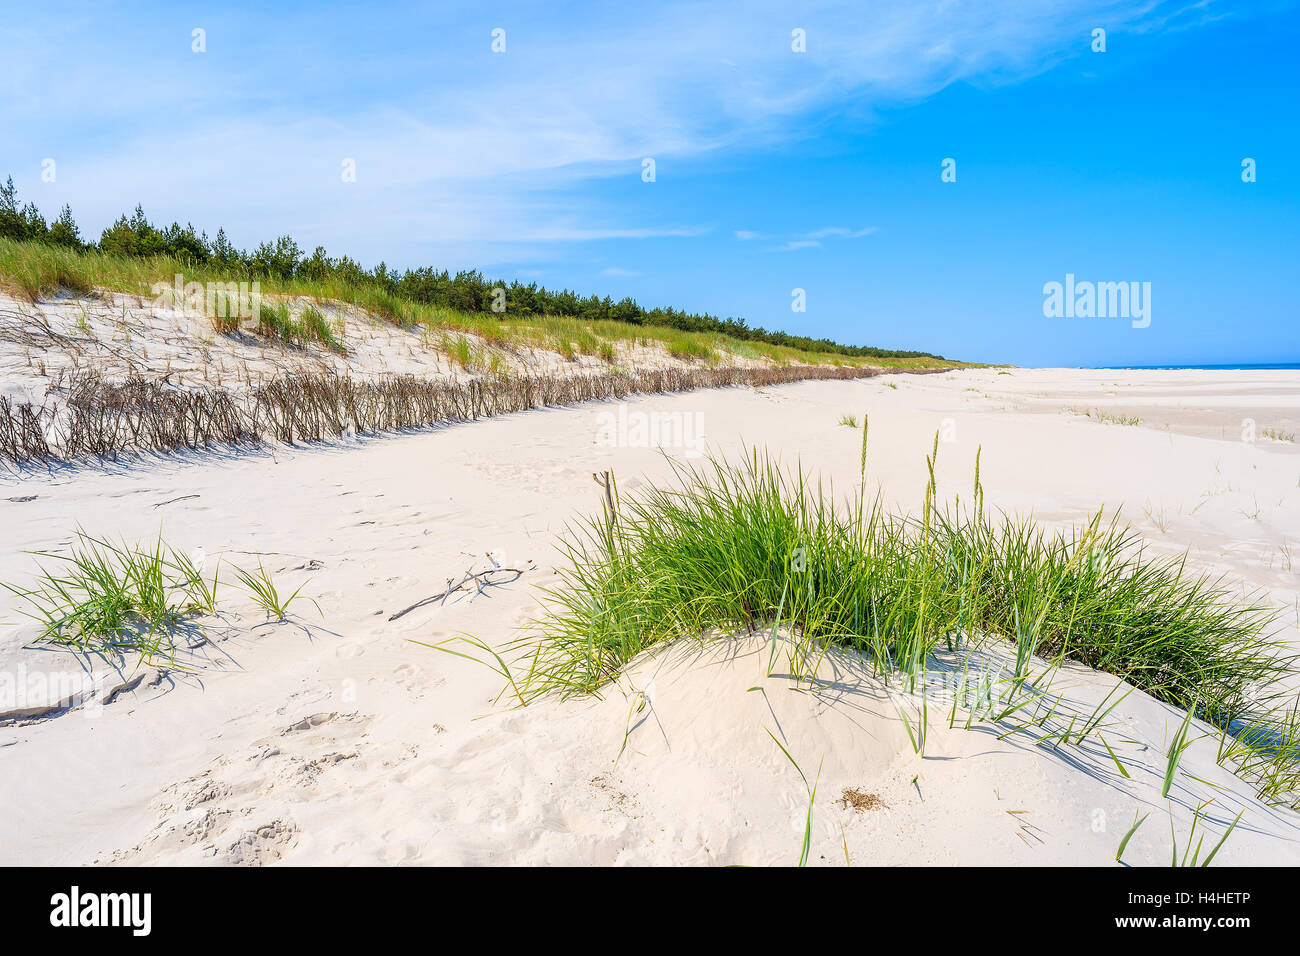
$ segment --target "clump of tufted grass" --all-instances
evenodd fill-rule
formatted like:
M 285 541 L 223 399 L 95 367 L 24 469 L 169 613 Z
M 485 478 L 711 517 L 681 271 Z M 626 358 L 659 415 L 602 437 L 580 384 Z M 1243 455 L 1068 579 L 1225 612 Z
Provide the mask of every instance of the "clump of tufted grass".
M 602 513 L 578 525 L 561 545 L 567 565 L 539 627 L 541 640 L 524 683 L 528 694 L 596 692 L 634 656 L 657 644 L 715 629 L 734 632 L 779 629 L 790 635 L 791 676 L 810 678 L 827 648 L 834 646 L 863 653 L 881 674 L 918 678 L 935 650 L 997 641 L 1013 650 L 1022 679 L 1032 659 L 1073 660 L 1115 675 L 1159 699 L 1190 709 L 1220 727 L 1259 709 L 1258 689 L 1272 686 L 1290 669 L 1271 633 L 1277 614 L 1259 601 L 1238 599 L 1222 581 L 1189 572 L 1181 559 L 1151 557 L 1136 534 L 1100 513 L 1074 531 L 1047 532 L 1026 519 L 986 513 L 977 470 L 972 507 L 936 505 L 937 435 L 920 515 L 893 514 L 861 494 L 841 504 L 801 469 L 789 471 L 755 449 L 739 467 L 711 457 L 701 468 L 676 463 L 676 484 L 625 499 L 613 493 Z
M 28 605 L 27 615 L 43 627 L 37 642 L 59 644 L 87 652 L 114 653 L 137 651 L 147 660 L 171 655 L 171 633 L 187 618 L 215 611 L 217 580 L 215 572 L 210 584 L 203 578 L 201 569 L 187 556 L 164 544 L 161 538 L 149 544 L 115 543 L 77 531 L 69 553 L 37 553 L 40 564 L 34 585 L 25 588 L 6 583 L 1 585 Z
M 38 570 L 30 587 L 0 582 L 0 587 L 16 596 L 25 607 L 24 614 L 42 626 L 35 643 L 51 643 L 88 654 L 119 655 L 137 653 L 143 661 L 174 660 L 176 632 L 193 619 L 217 613 L 220 561 L 206 578 L 203 563 L 166 544 L 161 537 L 149 543 L 114 542 L 77 530 L 68 553 L 37 552 Z M 234 568 L 237 575 L 256 603 L 283 618 L 301 588 L 287 599 L 280 598 L 269 575 L 259 566 L 256 575 Z
M 345 354 L 346 350 L 339 332 L 335 325 L 329 321 L 323 313 L 313 305 L 307 305 L 303 310 L 301 318 L 301 325 L 304 336 L 317 342 L 331 351 L 341 354 Z
M 300 345 L 305 337 L 305 329 L 299 320 L 294 319 L 287 304 L 283 302 L 277 306 L 260 303 L 257 330 L 260 335 L 279 340 L 287 344 Z
M 667 348 L 670 355 L 676 358 L 689 361 L 701 361 L 707 363 L 715 362 L 718 356 L 714 349 L 694 339 L 683 339 L 670 342 Z

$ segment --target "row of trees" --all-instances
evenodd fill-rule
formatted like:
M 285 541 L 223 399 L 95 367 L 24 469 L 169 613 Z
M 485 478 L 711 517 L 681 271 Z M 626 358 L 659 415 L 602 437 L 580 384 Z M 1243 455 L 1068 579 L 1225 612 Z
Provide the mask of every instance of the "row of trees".
M 0 237 L 18 240 L 33 240 L 80 250 L 86 248 L 69 206 L 65 204 L 58 218 L 52 224 L 48 224 L 35 205 L 30 202 L 20 208 L 17 199 L 16 191 L 11 177 L 0 190 Z
M 161 228 L 151 224 L 139 206 L 104 230 L 97 244 L 84 240 L 67 204 L 54 222 L 48 224 L 33 203 L 20 206 L 11 177 L 0 191 L 0 237 L 45 243 L 81 251 L 98 248 L 100 252 L 135 257 L 167 256 L 196 265 L 219 267 L 233 280 L 269 278 L 338 282 L 355 286 L 369 284 L 397 297 L 467 312 L 490 312 L 498 288 L 505 289 L 508 314 L 512 317 L 543 314 L 661 326 L 696 332 L 718 332 L 740 339 L 856 357 L 935 357 L 930 353 L 843 345 L 825 338 L 815 339 L 749 326 L 743 318 L 722 318 L 670 308 L 644 308 L 630 297 L 615 301 L 611 297 L 583 296 L 569 290 L 552 291 L 533 283 L 491 281 L 476 269 L 452 273 L 427 267 L 402 271 L 390 270 L 383 262 L 369 271 L 348 256 L 330 257 L 320 245 L 308 256 L 292 237 L 284 235 L 249 252 L 233 247 L 222 228 L 212 241 L 189 224 L 174 223 Z

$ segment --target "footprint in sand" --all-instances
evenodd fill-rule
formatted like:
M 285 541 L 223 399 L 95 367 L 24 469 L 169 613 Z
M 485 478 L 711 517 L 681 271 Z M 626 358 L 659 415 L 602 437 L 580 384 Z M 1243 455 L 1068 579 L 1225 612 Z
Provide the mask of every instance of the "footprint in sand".
M 280 860 L 284 852 L 297 843 L 297 826 L 277 819 L 243 833 L 224 851 L 224 861 L 232 865 L 259 866 Z
M 280 731 L 282 736 L 318 728 L 339 718 L 340 714 L 336 712 L 325 713 L 321 712 L 305 717 Z M 343 719 L 351 719 L 349 716 Z

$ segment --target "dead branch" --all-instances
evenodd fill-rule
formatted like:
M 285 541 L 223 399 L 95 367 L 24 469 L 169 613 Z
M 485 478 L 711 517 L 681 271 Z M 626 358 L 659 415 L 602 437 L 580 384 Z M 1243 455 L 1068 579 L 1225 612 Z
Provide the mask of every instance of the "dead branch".
M 467 572 L 459 582 L 453 585 L 452 578 L 447 579 L 447 586 L 443 591 L 419 601 L 389 617 L 389 622 L 398 619 L 412 611 L 436 601 L 444 604 L 447 597 L 456 591 L 467 590 L 466 585 L 473 584 L 476 588 L 476 596 L 482 593 L 486 587 L 498 586 L 513 583 L 526 571 L 533 568 L 513 568 L 493 567 L 477 573 Z M 498 581 L 485 579 L 496 573 L 513 573 L 514 577 L 507 580 Z

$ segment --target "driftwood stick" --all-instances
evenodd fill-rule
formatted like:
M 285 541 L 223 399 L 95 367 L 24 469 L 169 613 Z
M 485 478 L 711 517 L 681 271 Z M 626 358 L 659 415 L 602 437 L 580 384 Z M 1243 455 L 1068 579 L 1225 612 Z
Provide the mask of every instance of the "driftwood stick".
M 476 596 L 482 593 L 487 586 L 495 586 L 512 583 L 520 577 L 528 568 L 516 568 L 494 567 L 477 573 L 469 572 L 456 584 L 452 584 L 453 579 L 447 579 L 447 586 L 443 591 L 426 598 L 390 616 L 387 620 L 392 621 L 437 600 L 442 605 L 450 594 L 460 590 L 472 580 L 477 586 Z M 513 573 L 514 577 L 504 581 L 484 580 L 489 576 L 498 573 Z
M 190 494 L 155 504 L 153 508 L 158 508 L 168 504 L 191 499 L 199 498 L 201 496 L 197 494 Z
M 446 580 L 447 587 L 441 595 L 440 606 L 444 606 L 446 598 L 455 590 L 459 588 L 460 584 L 464 584 L 464 579 L 453 588 L 451 577 Z M 433 598 L 428 599 L 433 601 Z

